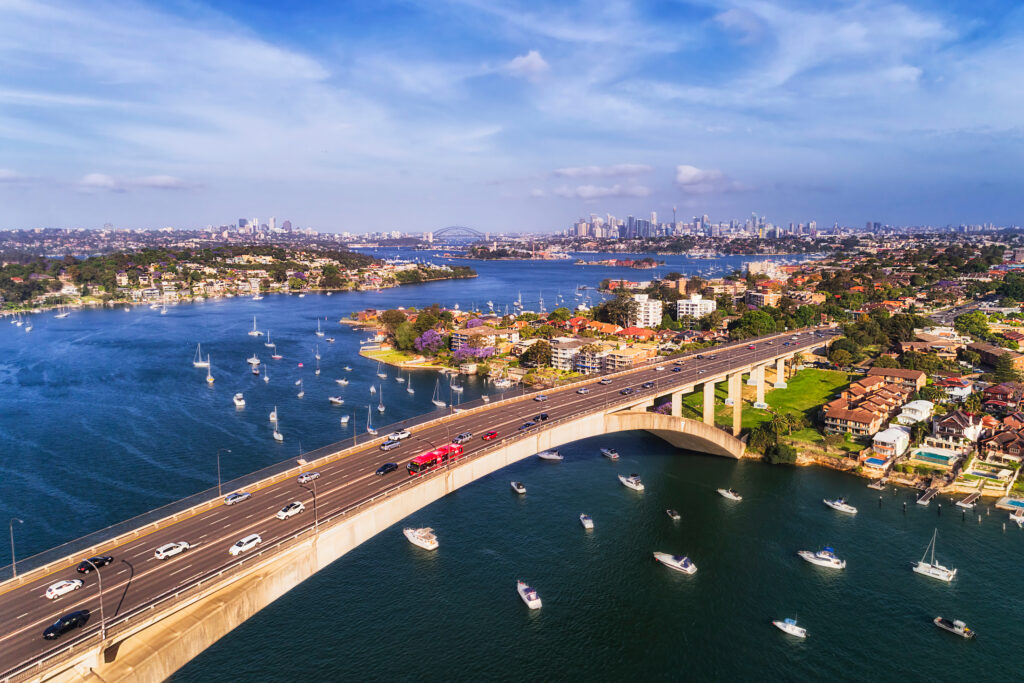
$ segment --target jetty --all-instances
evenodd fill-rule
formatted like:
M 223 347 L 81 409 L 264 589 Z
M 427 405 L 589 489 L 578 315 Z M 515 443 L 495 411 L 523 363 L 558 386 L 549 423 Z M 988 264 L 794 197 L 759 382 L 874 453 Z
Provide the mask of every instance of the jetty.
M 926 506 L 929 505 L 931 499 L 935 497 L 938 493 L 939 489 L 936 487 L 932 487 L 925 490 L 918 498 L 916 502 L 917 504 Z
M 981 493 L 975 492 L 970 494 L 966 497 L 956 503 L 957 506 L 966 509 L 974 509 L 976 502 L 980 497 Z

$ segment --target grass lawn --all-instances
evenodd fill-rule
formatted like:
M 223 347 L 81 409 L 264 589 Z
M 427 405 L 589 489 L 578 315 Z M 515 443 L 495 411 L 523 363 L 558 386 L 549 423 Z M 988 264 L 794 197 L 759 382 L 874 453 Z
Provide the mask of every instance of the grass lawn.
M 409 361 L 418 356 L 419 354 L 400 351 L 392 349 L 386 350 L 362 350 L 359 354 L 373 360 L 391 364 L 400 364 L 406 361 Z

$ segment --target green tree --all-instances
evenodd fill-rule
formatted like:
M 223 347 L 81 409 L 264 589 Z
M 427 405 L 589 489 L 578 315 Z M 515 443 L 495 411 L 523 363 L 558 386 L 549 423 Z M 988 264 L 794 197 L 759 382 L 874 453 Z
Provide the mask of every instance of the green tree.
M 873 366 L 883 368 L 899 368 L 900 366 L 899 362 L 893 357 L 886 355 L 881 355 L 874 361 Z
M 564 321 L 562 322 L 569 320 L 572 316 L 571 311 L 566 307 L 559 307 L 554 309 L 549 316 L 549 320 Z
M 834 349 L 830 352 L 829 357 L 830 361 L 834 364 L 842 367 L 849 366 L 853 361 L 851 354 L 846 350 L 841 348 L 839 349 Z
M 413 325 L 406 321 L 399 324 L 396 329 L 394 334 L 395 344 L 399 350 L 408 351 L 414 349 L 414 343 L 418 335 Z
M 797 453 L 796 449 L 789 445 L 776 443 L 767 448 L 765 454 L 771 464 L 795 464 L 797 460 Z
M 767 312 L 763 310 L 748 311 L 728 326 L 731 339 L 740 340 L 772 333 L 777 330 L 776 320 Z
M 394 309 L 387 309 L 379 315 L 379 321 L 388 329 L 389 333 L 393 335 L 400 324 L 407 321 L 407 316 L 401 311 Z
M 1020 382 L 1021 376 L 1014 365 L 1011 355 L 1008 351 L 998 356 L 994 365 L 994 373 L 995 377 L 998 382 Z
M 550 366 L 552 358 L 552 350 L 550 345 L 547 341 L 539 340 L 533 344 L 522 353 L 519 358 L 521 364 L 526 366 L 545 367 Z

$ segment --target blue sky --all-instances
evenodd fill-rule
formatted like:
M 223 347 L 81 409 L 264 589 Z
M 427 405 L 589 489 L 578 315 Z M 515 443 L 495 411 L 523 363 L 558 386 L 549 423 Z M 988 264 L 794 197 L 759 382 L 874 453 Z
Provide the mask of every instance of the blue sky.
M 742 218 L 754 211 L 779 222 L 818 220 L 818 224 L 1020 222 L 1024 205 L 1021 131 L 1024 117 L 1024 6 L 1016 2 L 932 0 L 905 2 L 797 0 L 602 1 L 432 0 L 325 3 L 52 1 L 0 0 L 0 227 L 190 227 L 272 215 L 323 230 L 427 230 L 455 224 L 490 230 L 552 230 L 592 212 L 659 216 L 708 214 L 714 219 Z

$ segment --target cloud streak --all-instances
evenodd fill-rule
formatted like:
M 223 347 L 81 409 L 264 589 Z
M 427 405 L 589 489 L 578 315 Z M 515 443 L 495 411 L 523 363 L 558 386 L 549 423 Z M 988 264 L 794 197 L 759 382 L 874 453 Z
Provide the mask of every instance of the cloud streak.
M 568 177 L 606 177 L 638 175 L 651 173 L 654 168 L 645 164 L 624 163 L 606 166 L 599 166 L 595 165 L 560 168 L 553 173 L 557 176 Z

